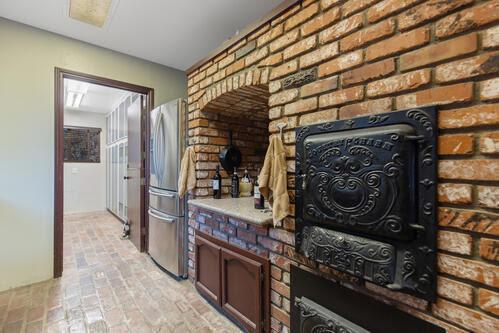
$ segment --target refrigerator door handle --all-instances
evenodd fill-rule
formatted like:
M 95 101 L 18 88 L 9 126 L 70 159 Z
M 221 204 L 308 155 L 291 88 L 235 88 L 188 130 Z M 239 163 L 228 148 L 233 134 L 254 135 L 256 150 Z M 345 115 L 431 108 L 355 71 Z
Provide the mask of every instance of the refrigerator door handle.
M 149 192 L 150 194 L 158 196 L 166 197 L 171 198 L 175 198 L 176 196 L 176 195 L 171 193 L 155 190 L 151 188 L 150 187 Z
M 150 208 L 148 211 L 149 215 L 150 215 L 160 220 L 164 221 L 168 223 L 174 223 L 175 221 L 175 219 L 173 218 L 168 217 L 168 216 L 158 212 L 154 211 Z

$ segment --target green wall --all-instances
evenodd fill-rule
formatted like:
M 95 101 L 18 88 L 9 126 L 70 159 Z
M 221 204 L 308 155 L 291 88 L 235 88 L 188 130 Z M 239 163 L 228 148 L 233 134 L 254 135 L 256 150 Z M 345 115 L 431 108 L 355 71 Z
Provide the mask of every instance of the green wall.
M 146 61 L 0 18 L 0 226 L 0 291 L 9 288 L 24 285 L 51 278 L 53 270 L 53 250 L 54 112 L 54 66 L 154 88 L 156 105 L 180 97 L 187 97 L 187 80 L 184 72 Z

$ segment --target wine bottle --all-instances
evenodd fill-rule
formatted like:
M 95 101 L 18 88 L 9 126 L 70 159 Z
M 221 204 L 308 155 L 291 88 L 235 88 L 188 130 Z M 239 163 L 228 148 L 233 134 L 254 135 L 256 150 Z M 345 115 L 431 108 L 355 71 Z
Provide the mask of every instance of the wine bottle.
M 237 169 L 235 166 L 234 171 L 234 172 L 232 176 L 231 185 L 231 194 L 232 198 L 238 198 L 239 196 L 239 178 L 237 174 Z
M 222 189 L 221 191 L 222 178 L 220 174 L 220 169 L 219 165 L 217 165 L 215 174 L 213 178 L 213 198 L 216 199 L 221 199 Z
M 255 209 L 264 209 L 264 198 L 259 189 L 259 185 L 258 176 L 256 177 L 254 188 L 254 205 Z M 260 173 L 259 169 L 258 171 L 258 175 Z

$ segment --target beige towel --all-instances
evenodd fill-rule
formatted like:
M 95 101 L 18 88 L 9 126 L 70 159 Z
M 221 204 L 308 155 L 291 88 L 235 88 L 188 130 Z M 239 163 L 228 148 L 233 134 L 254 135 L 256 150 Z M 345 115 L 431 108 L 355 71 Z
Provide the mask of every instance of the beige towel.
M 268 199 L 272 207 L 272 211 L 274 226 L 289 214 L 289 196 L 287 190 L 287 171 L 285 151 L 282 141 L 278 136 L 274 136 L 271 140 L 265 157 L 264 164 L 259 176 L 259 188 L 264 197 Z
M 187 191 L 190 191 L 195 188 L 196 184 L 195 159 L 195 155 L 194 148 L 191 146 L 186 149 L 184 153 L 181 163 L 180 173 L 178 182 L 178 186 L 179 196 L 183 197 Z

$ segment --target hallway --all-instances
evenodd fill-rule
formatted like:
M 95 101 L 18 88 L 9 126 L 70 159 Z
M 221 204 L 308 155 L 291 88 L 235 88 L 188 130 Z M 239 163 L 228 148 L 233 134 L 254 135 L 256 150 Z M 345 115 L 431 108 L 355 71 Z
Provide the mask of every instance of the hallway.
M 139 253 L 131 243 L 120 239 L 121 224 L 107 212 L 69 215 L 65 217 L 64 244 L 64 271 L 63 278 L 14 289 L 0 293 L 0 326 L 5 333 L 16 332 L 183 332 L 241 332 L 238 328 L 220 314 L 198 295 L 192 284 L 187 281 L 178 282 L 161 271 L 150 259 L 148 255 Z

